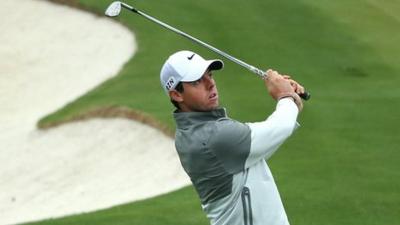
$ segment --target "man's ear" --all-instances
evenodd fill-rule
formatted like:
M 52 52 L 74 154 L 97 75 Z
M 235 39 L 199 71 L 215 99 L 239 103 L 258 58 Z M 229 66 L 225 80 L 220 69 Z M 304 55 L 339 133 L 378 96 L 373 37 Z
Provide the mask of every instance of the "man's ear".
M 179 92 L 175 90 L 170 90 L 169 93 L 170 98 L 175 101 L 179 103 L 183 101 L 183 98 L 182 93 Z

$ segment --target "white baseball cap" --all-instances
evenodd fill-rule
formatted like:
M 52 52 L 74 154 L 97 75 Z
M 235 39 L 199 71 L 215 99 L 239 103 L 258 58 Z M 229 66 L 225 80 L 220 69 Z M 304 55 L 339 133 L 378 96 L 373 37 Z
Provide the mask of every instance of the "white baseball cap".
M 190 82 L 195 81 L 199 79 L 203 76 L 207 69 L 214 70 L 219 70 L 223 68 L 223 63 L 220 59 L 210 60 L 206 60 L 199 55 L 191 51 L 183 50 L 184 51 L 179 51 L 173 54 L 167 59 L 162 68 L 160 73 L 160 77 L 161 85 L 166 93 L 168 94 L 168 91 L 175 89 L 179 82 Z

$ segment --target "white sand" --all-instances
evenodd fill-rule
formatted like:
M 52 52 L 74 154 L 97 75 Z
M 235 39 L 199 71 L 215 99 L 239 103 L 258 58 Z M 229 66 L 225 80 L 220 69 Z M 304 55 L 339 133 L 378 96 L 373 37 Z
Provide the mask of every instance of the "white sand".
M 131 58 L 136 48 L 133 34 L 122 26 L 108 19 L 63 6 L 55 5 L 45 1 L 29 0 L 0 0 L 0 193 L 0 224 L 12 224 L 96 210 L 149 197 L 174 190 L 190 183 L 180 166 L 173 144 L 173 140 L 154 129 L 134 121 L 123 119 L 94 119 L 84 122 L 75 122 L 45 131 L 38 131 L 35 126 L 39 119 L 67 104 L 117 73 L 126 61 Z

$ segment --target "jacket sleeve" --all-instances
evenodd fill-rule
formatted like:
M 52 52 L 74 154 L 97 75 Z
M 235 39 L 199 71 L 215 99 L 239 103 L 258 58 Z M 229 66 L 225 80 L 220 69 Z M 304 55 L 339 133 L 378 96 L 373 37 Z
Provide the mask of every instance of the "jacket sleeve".
M 299 112 L 297 107 L 293 100 L 289 98 L 284 98 L 279 101 L 275 110 L 272 115 L 268 117 L 265 121 L 253 123 L 245 123 L 250 127 L 251 133 L 251 143 L 250 152 L 245 163 L 245 169 L 253 165 L 263 159 L 268 159 L 279 147 L 293 132 L 298 125 L 296 121 L 298 113 Z

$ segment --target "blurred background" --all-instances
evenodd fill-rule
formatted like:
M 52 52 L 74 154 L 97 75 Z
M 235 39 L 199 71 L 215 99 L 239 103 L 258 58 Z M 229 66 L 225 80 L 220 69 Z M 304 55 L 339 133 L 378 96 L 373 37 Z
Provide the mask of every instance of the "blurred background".
M 259 68 L 272 68 L 289 75 L 303 84 L 312 95 L 298 119 L 302 126 L 295 133 L 268 162 L 272 170 L 291 224 L 304 225 L 317 224 L 336 225 L 340 224 L 387 225 L 396 225 L 400 223 L 400 172 L 399 131 L 400 91 L 398 87 L 400 68 L 400 2 L 396 0 L 380 1 L 373 0 L 325 1 L 301 0 L 297 1 L 247 0 L 202 0 L 196 1 L 174 0 L 152 1 L 126 1 L 148 14 Z M 124 11 L 117 20 L 135 33 L 137 44 L 137 51 L 117 76 L 106 81 L 94 89 L 56 111 L 42 118 L 37 126 L 46 127 L 98 107 L 121 106 L 142 112 L 156 120 L 172 133 L 175 129 L 172 118 L 173 107 L 169 102 L 159 85 L 159 72 L 162 64 L 171 53 L 185 49 L 194 51 L 208 59 L 221 57 L 137 15 Z M 193 225 L 208 224 L 196 194 L 190 185 L 172 193 L 95 212 L 38 222 L 33 224 L 130 224 L 153 225 Z M 274 110 L 275 103 L 268 95 L 260 79 L 234 63 L 224 60 L 225 69 L 214 74 L 220 94 L 221 105 L 227 108 L 229 116 L 240 121 L 247 122 L 263 120 Z M 112 1 L 100 0 L 55 1 L 92 12 L 100 16 Z

